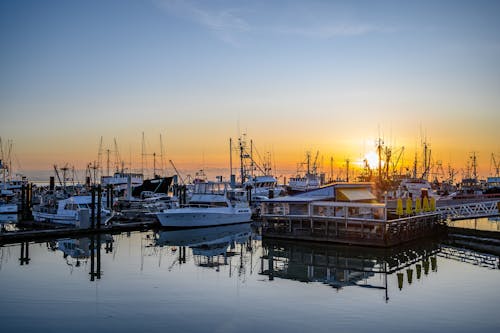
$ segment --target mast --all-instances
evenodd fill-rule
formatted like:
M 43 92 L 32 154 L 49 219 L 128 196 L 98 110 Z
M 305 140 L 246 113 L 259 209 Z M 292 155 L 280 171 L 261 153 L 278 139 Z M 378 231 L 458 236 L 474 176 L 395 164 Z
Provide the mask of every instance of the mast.
M 110 149 L 108 149 L 106 150 L 107 158 L 107 176 L 111 175 L 110 174 Z
M 307 163 L 307 177 L 310 173 L 310 152 L 308 152 L 306 153 Z
M 164 148 L 162 140 L 162 137 L 160 133 L 160 164 L 161 162 L 160 168 L 162 171 L 165 176 L 166 174 L 166 167 L 164 161 Z
M 348 159 L 346 159 L 346 182 L 349 182 L 349 166 L 350 160 Z
M 383 142 L 381 138 L 379 137 L 377 140 L 377 144 L 378 162 L 378 173 L 379 183 L 382 183 L 382 150 Z
M 229 154 L 230 152 L 229 161 L 229 165 L 230 171 L 229 175 L 231 183 L 232 183 L 232 171 L 233 173 L 232 164 L 232 138 L 229 138 Z M 235 184 L 231 184 L 232 186 Z
M 144 163 L 145 145 L 144 132 L 142 132 L 142 136 L 141 151 L 141 174 L 144 175 Z
M 333 156 L 331 156 L 330 161 L 330 182 L 333 182 Z
M 243 186 L 245 176 L 244 175 L 244 161 L 243 163 L 244 155 L 244 150 L 242 137 L 239 138 L 240 157 L 240 165 L 241 179 L 241 183 Z
M 477 153 L 473 152 L 472 159 L 472 169 L 473 175 L 472 173 L 473 179 L 477 180 L 478 177 L 477 172 L 477 163 L 476 154 Z
M 157 153 L 153 152 L 153 178 L 156 178 L 156 154 Z
M 251 177 L 252 181 L 254 178 L 254 167 L 253 150 L 253 141 L 251 138 L 250 143 L 250 157 Z

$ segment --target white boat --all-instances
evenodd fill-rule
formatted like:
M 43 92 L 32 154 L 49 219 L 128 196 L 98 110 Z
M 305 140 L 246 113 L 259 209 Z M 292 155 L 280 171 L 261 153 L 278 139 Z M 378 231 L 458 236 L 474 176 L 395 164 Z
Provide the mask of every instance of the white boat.
M 251 221 L 251 210 L 247 202 L 228 199 L 227 183 L 196 183 L 195 192 L 191 197 L 189 203 L 178 208 L 164 210 L 160 212 L 153 213 L 158 219 L 162 226 L 166 227 L 185 228 L 203 227 L 242 223 Z
M 320 188 L 321 184 L 320 179 L 316 174 L 307 174 L 304 176 L 290 177 L 288 185 L 290 193 L 305 192 Z
M 108 185 L 112 185 L 116 191 L 126 190 L 128 186 L 134 188 L 139 186 L 143 184 L 143 175 L 140 173 L 135 173 L 115 172 L 113 176 L 101 176 L 101 184 L 104 188 Z
M 251 190 L 252 196 L 263 196 L 271 198 L 283 195 L 285 191 L 282 187 L 278 187 L 277 180 L 274 176 L 268 175 L 259 175 L 261 176 L 256 176 L 244 183 L 243 188 L 247 188 L 247 186 L 251 186 Z
M 398 190 L 396 194 L 398 198 L 405 198 L 409 197 L 414 198 L 421 197 L 426 194 L 429 198 L 434 197 L 436 200 L 440 198 L 440 196 L 432 187 L 431 183 L 425 179 L 419 178 L 404 178 L 401 182 Z
M 317 174 L 318 166 L 317 162 L 319 153 L 318 151 L 314 160 L 311 165 L 311 156 L 309 152 L 306 153 L 306 161 L 299 164 L 296 176 L 289 179 L 288 186 L 288 192 L 292 194 L 297 193 L 306 192 L 320 188 L 322 184 L 320 175 Z M 304 173 L 300 171 L 305 164 L 306 170 Z
M 43 204 L 34 207 L 32 214 L 35 221 L 42 222 L 60 223 L 61 224 L 77 225 L 80 221 L 80 212 L 83 210 L 87 210 L 91 211 L 92 207 L 92 196 L 73 196 L 66 199 L 59 200 L 55 202 L 50 199 Z M 101 224 L 105 224 L 111 216 L 111 212 L 101 207 Z M 105 200 L 101 201 L 105 203 Z

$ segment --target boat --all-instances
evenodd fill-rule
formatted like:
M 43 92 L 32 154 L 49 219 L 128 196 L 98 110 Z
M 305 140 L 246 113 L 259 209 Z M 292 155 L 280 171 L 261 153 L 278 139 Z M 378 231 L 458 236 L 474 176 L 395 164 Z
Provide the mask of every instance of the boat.
M 320 176 L 317 172 L 318 166 L 317 162 L 319 153 L 318 151 L 315 158 L 311 166 L 311 156 L 308 151 L 306 154 L 306 161 L 299 164 L 296 176 L 289 179 L 287 190 L 289 194 L 293 194 L 306 192 L 320 188 L 322 184 L 322 180 Z M 305 164 L 306 168 L 306 172 L 302 174 L 301 170 Z
M 156 177 L 153 179 L 147 179 L 139 186 L 129 190 L 127 190 L 127 196 L 122 198 L 117 199 L 114 203 L 114 209 L 124 216 L 131 217 L 138 217 L 145 213 L 152 212 L 156 212 L 173 207 L 177 205 L 177 198 L 168 195 L 173 177 Z
M 128 186 L 133 188 L 141 186 L 143 183 L 143 174 L 139 173 L 127 173 L 123 171 L 118 172 L 114 172 L 113 176 L 101 176 L 101 184 L 104 188 L 109 185 L 113 187 L 118 192 L 127 190 Z
M 83 195 L 81 196 L 72 196 L 66 199 L 56 200 L 48 198 L 42 203 L 34 207 L 32 213 L 34 220 L 38 222 L 46 222 L 64 224 L 75 225 L 79 224 L 81 212 L 83 210 L 92 210 L 92 196 Z M 103 208 L 101 208 L 101 224 L 105 224 L 110 219 L 112 215 L 110 211 Z M 106 202 L 104 199 L 102 202 Z
M 421 178 L 405 178 L 402 179 L 396 194 L 396 198 L 408 198 L 406 197 L 414 198 L 427 196 L 427 197 L 436 199 L 440 199 L 441 197 L 432 187 L 431 183 L 425 179 Z
M 205 227 L 241 223 L 250 222 L 252 212 L 247 202 L 239 200 L 230 200 L 228 188 L 229 184 L 221 182 L 196 183 L 194 192 L 188 203 L 177 208 L 171 209 L 166 209 L 160 212 L 153 213 L 157 218 L 163 227 L 184 228 Z
M 252 197 L 258 196 L 263 197 L 271 198 L 284 195 L 285 191 L 283 188 L 278 186 L 277 180 L 274 176 L 270 175 L 259 175 L 252 178 L 244 183 L 243 188 L 246 188 L 250 186 L 251 190 Z
M 294 193 L 305 192 L 320 188 L 321 184 L 320 178 L 315 174 L 308 173 L 303 176 L 290 177 L 288 185 L 288 193 Z

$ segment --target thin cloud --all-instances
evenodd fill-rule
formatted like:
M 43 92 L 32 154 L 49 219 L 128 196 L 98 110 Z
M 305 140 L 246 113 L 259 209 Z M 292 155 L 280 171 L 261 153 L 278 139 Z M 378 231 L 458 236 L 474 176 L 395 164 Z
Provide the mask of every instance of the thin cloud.
M 293 24 L 286 22 L 281 24 L 277 23 L 269 23 L 261 22 L 258 24 L 250 24 L 251 19 L 246 17 L 242 14 L 251 14 L 253 11 L 235 8 L 220 8 L 216 9 L 212 8 L 208 9 L 192 1 L 186 0 L 153 0 L 159 7 L 173 14 L 190 20 L 203 27 L 207 28 L 222 40 L 233 44 L 237 44 L 238 38 L 245 34 L 252 33 L 262 35 L 284 35 L 318 39 L 327 39 L 337 37 L 359 36 L 372 33 L 389 32 L 393 29 L 370 24 L 353 22 L 344 22 L 340 19 L 331 19 L 335 22 L 316 22 L 312 23 L 298 20 L 294 20 Z M 267 13 L 268 20 L 273 17 L 272 13 Z M 293 13 L 296 18 L 301 16 L 301 13 Z
M 241 17 L 237 15 L 241 10 L 234 8 L 212 9 L 207 9 L 195 4 L 194 2 L 182 0 L 155 0 L 155 3 L 161 8 L 174 14 L 188 19 L 203 27 L 207 28 L 214 33 L 221 39 L 226 42 L 235 43 L 236 39 L 236 34 L 251 31 L 250 25 Z
M 383 29 L 374 25 L 364 24 L 350 24 L 345 23 L 341 24 L 326 24 L 321 26 L 301 27 L 276 27 L 271 30 L 277 34 L 301 36 L 311 38 L 327 39 L 330 38 L 346 36 L 358 36 L 378 32 L 386 31 L 389 29 Z

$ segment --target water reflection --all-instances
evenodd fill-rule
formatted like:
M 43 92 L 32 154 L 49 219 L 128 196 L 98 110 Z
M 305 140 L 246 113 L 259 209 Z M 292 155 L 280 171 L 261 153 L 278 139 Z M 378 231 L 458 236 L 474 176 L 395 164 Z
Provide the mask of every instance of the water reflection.
M 255 330 L 255 323 L 274 331 L 300 332 L 369 331 L 378 326 L 386 332 L 417 331 L 438 332 L 449 331 L 458 325 L 466 331 L 496 332 L 500 321 L 494 314 L 500 286 L 498 275 L 499 257 L 451 246 L 437 240 L 390 249 L 381 249 L 261 239 L 258 230 L 246 225 L 174 231 L 145 231 L 71 239 L 60 239 L 39 243 L 28 242 L 0 247 L 0 316 L 3 331 L 34 331 L 42 327 L 47 331 L 54 331 L 63 327 L 76 327 L 76 332 L 92 329 L 96 331 L 117 330 L 121 332 L 164 331 L 165 327 L 181 332 L 220 331 L 250 332 Z
M 71 267 L 71 271 L 75 268 L 90 266 L 89 277 L 90 281 L 101 278 L 102 274 L 101 265 L 101 250 L 104 246 L 105 253 L 111 253 L 113 250 L 113 239 L 112 235 L 106 234 L 98 234 L 90 237 L 74 238 L 64 238 L 46 242 L 47 249 L 51 252 L 62 252 L 62 257 L 67 266 Z M 20 260 L 22 266 L 23 263 L 28 264 L 31 259 L 29 256 L 29 242 L 23 242 L 21 245 L 21 255 Z
M 318 282 L 340 291 L 348 287 L 355 287 L 384 290 L 386 301 L 389 300 L 388 280 L 394 276 L 399 291 L 428 276 L 432 272 L 438 272 L 438 258 L 457 261 L 491 269 L 500 269 L 500 261 L 497 255 L 483 253 L 450 245 L 438 240 L 425 241 L 388 249 L 288 241 L 271 239 L 262 240 L 258 229 L 252 228 L 251 224 L 239 224 L 227 226 L 182 230 L 162 230 L 146 232 L 134 235 L 127 233 L 115 237 L 133 238 L 137 236 L 141 237 L 141 272 L 145 256 L 156 256 L 160 259 L 166 255 L 173 259 L 168 265 L 168 272 L 174 267 L 193 263 L 196 267 L 211 268 L 218 272 L 226 266 L 230 277 L 237 271 L 240 278 L 248 271 L 252 274 L 255 267 L 259 266 L 258 272 L 259 276 L 267 276 L 267 281 L 273 281 L 277 278 L 307 283 Z M 87 267 L 90 281 L 101 280 L 105 269 L 102 265 L 102 255 L 113 254 L 115 240 L 112 235 L 97 235 L 75 239 L 67 238 L 46 242 L 46 247 L 49 252 L 62 252 L 65 264 L 72 268 Z M 17 245 L 19 253 L 18 261 L 21 266 L 31 264 L 29 241 Z
M 440 250 L 439 242 L 428 242 L 415 244 L 410 247 L 402 247 L 387 249 L 372 248 L 338 245 L 321 245 L 286 241 L 264 240 L 263 245 L 265 253 L 262 259 L 267 265 L 263 262 L 262 266 L 266 268 L 261 272 L 272 280 L 276 277 L 304 282 L 320 282 L 333 288 L 338 291 L 347 287 L 358 287 L 385 290 L 386 300 L 389 300 L 387 284 L 388 276 L 395 274 L 397 275 L 399 289 L 403 288 L 405 279 L 410 286 L 414 279 L 414 270 L 416 279 L 422 279 L 422 268 L 425 275 L 429 275 L 429 267 L 432 271 L 437 272 L 437 262 L 436 257 Z M 375 279 L 374 276 L 381 276 L 381 279 Z
M 243 259 L 248 253 L 252 254 L 252 228 L 250 223 L 232 225 L 206 228 L 177 230 L 162 230 L 155 232 L 153 246 L 158 247 L 170 247 L 174 252 L 179 251 L 179 264 L 186 263 L 186 247 L 190 248 L 195 265 L 202 267 L 215 268 L 219 272 L 220 266 L 229 264 L 228 258 L 238 255 Z M 243 266 L 243 260 L 240 261 L 240 266 Z

